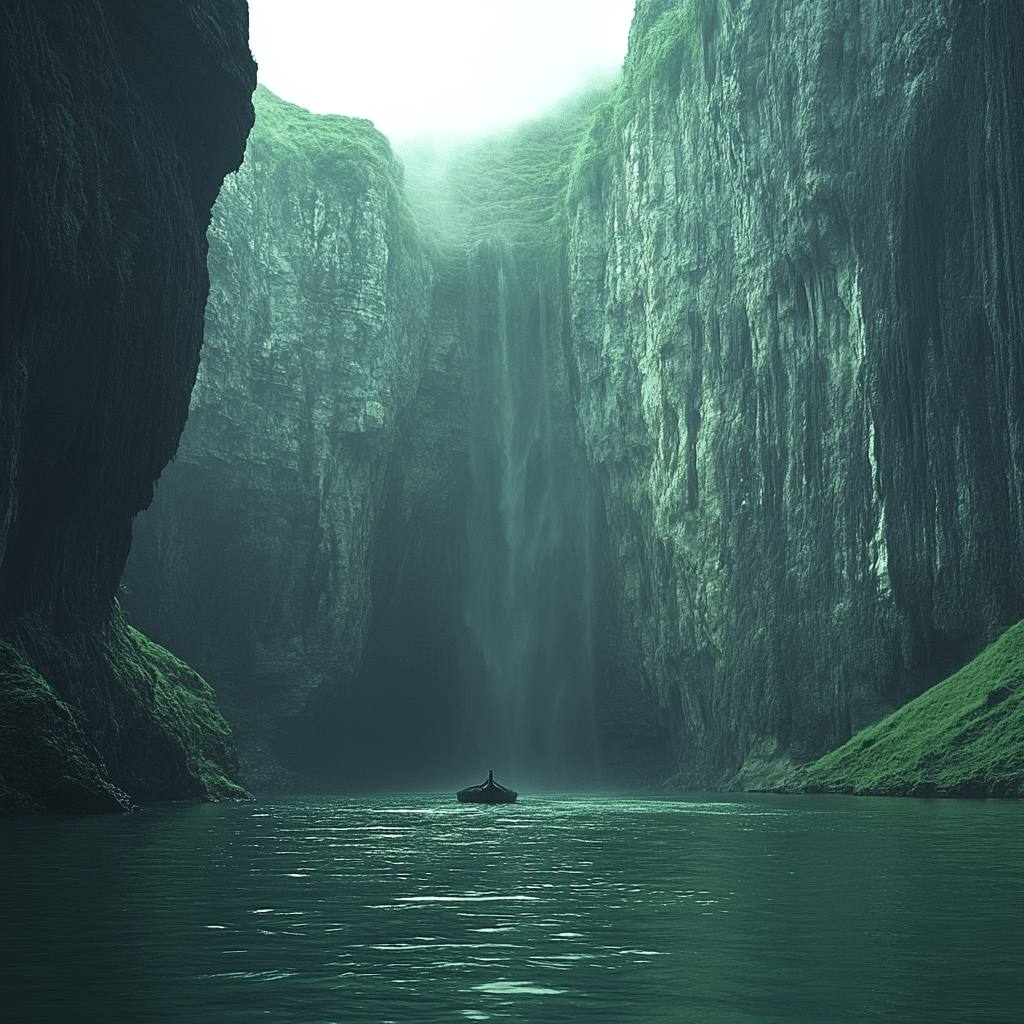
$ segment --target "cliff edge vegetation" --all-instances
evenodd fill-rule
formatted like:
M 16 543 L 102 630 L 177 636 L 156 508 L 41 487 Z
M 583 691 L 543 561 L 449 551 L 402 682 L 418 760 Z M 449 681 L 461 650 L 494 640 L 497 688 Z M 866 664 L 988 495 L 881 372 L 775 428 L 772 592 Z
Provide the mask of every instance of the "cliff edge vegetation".
M 20 622 L 16 638 L 0 641 L 0 805 L 6 813 L 125 811 L 144 801 L 245 799 L 248 795 L 237 782 L 238 760 L 229 728 L 221 716 L 210 686 L 184 663 L 128 625 L 117 610 L 103 630 L 72 639 L 55 635 L 40 622 Z

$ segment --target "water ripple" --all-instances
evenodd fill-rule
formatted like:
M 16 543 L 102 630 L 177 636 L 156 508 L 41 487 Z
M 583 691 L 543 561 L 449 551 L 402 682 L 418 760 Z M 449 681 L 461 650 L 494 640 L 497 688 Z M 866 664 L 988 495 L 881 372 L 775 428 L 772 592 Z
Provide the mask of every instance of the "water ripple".
M 1020 847 L 1024 813 L 1013 805 L 954 806 L 816 798 L 654 799 L 534 799 L 499 811 L 461 807 L 447 797 L 388 797 L 371 799 L 288 799 L 236 807 L 175 808 L 106 820 L 4 825 L 4 1003 L 10 1020 L 276 1022 L 369 1024 L 491 1019 L 546 1024 L 585 1020 L 606 1024 L 745 1024 L 796 1020 L 1011 1021 L 1024 996 L 1024 925 L 1018 912 L 1024 886 Z

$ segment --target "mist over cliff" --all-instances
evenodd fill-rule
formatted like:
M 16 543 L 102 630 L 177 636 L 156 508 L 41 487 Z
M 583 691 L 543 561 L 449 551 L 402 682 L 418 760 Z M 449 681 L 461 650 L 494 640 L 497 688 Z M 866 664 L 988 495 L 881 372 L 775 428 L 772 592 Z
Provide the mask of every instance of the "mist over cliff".
M 901 707 L 903 716 L 864 734 L 862 749 L 913 748 L 920 791 L 938 749 L 970 733 L 971 766 L 943 769 L 941 791 L 1010 794 L 1024 787 L 1021 753 L 999 747 L 1022 708 L 1014 624 L 1024 617 L 1024 379 L 1022 375 L 1024 11 L 1009 3 L 756 3 L 745 0 L 640 0 L 620 81 L 569 99 L 543 117 L 440 156 L 409 150 L 405 166 L 368 121 L 311 114 L 259 88 L 251 136 L 253 73 L 242 7 L 228 0 L 161 0 L 143 17 L 97 0 L 74 11 L 15 2 L 0 17 L 12 58 L 3 69 L 3 235 L 0 571 L 0 807 L 5 810 L 117 809 L 143 799 L 232 797 L 252 789 L 448 787 L 491 768 L 524 786 L 771 787 Z M 913 739 L 928 692 L 964 716 L 921 752 Z M 878 768 L 876 791 L 908 791 Z M 982 660 L 932 690 L 1000 637 Z
M 413 152 L 408 177 L 366 123 L 316 119 L 263 91 L 244 168 L 221 193 L 211 234 L 213 279 L 204 362 L 178 460 L 163 477 L 154 510 L 138 522 L 127 600 L 135 619 L 214 682 L 254 778 L 266 784 L 430 784 L 488 762 L 551 783 L 771 786 L 949 675 L 1024 614 L 1021 550 L 1021 78 L 1014 55 L 1023 20 L 1011 5 L 639 3 L 621 81 L 430 168 Z M 294 151 L 284 156 L 267 141 L 289 130 Z

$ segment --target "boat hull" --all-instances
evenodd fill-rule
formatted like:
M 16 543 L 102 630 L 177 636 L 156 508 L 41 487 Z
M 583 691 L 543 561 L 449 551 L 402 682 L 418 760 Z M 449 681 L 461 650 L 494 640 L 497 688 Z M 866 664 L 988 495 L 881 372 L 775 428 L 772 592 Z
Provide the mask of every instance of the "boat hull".
M 488 780 L 482 784 L 465 788 L 456 793 L 459 802 L 489 804 L 501 804 L 514 803 L 517 798 L 517 793 L 494 782 L 493 777 L 493 772 L 489 772 Z
M 517 792 L 502 789 L 497 792 L 480 791 L 482 787 L 469 787 L 471 788 L 457 792 L 457 798 L 459 802 L 468 803 L 499 804 L 512 803 L 516 802 Z M 499 790 L 499 786 L 493 789 Z

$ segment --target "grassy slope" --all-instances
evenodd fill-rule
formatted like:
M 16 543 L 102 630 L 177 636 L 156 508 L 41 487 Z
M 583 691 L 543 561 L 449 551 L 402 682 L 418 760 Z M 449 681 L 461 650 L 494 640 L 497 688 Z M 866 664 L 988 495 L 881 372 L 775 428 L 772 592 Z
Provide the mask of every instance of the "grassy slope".
M 1012 627 L 964 668 L 880 722 L 861 731 L 843 746 L 812 764 L 798 769 L 786 789 L 805 792 L 835 792 L 876 795 L 1024 796 L 1024 621 Z

